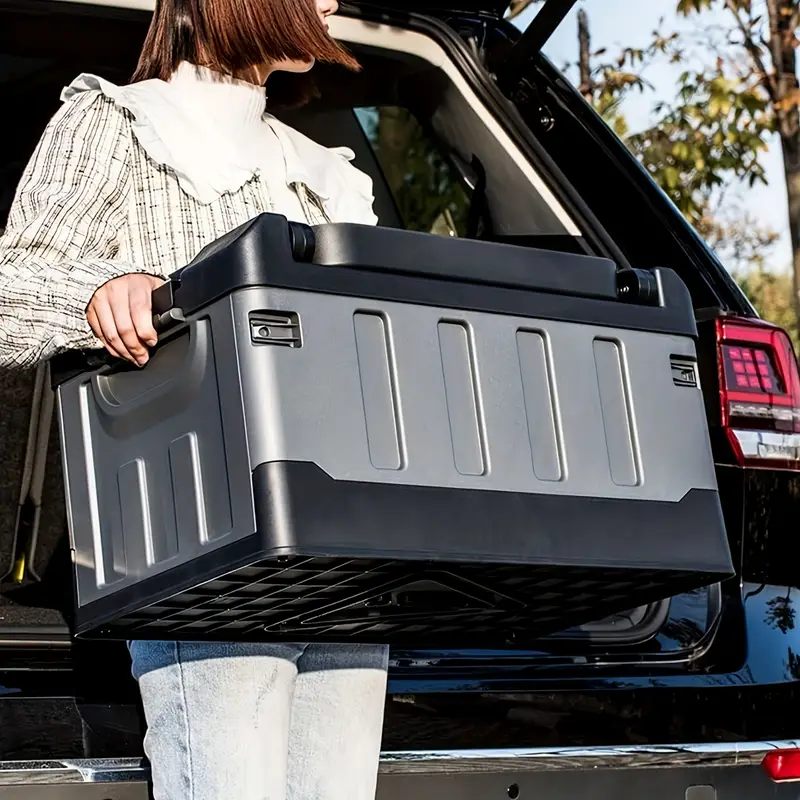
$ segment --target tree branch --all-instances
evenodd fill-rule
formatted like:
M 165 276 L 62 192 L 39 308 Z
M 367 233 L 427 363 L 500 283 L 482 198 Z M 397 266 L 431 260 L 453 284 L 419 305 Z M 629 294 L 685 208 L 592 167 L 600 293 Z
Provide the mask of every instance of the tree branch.
M 511 20 L 518 16 L 530 6 L 534 3 L 539 2 L 539 0 L 511 0 L 506 18 L 506 19 Z
M 588 20 L 588 16 L 585 9 L 581 8 L 578 13 L 579 66 L 579 71 L 580 81 L 579 90 L 586 100 L 591 103 L 592 101 L 594 85 L 591 74 L 590 59 L 590 36 Z
M 789 26 L 788 30 L 793 33 L 800 25 L 800 5 L 799 3 L 794 12 L 790 17 Z
M 752 27 L 748 28 L 741 16 L 734 0 L 725 0 L 725 6 L 732 14 L 743 37 L 743 46 L 753 60 L 756 71 L 770 99 L 773 103 L 777 100 L 778 91 L 774 76 L 766 68 L 759 45 L 754 39 Z

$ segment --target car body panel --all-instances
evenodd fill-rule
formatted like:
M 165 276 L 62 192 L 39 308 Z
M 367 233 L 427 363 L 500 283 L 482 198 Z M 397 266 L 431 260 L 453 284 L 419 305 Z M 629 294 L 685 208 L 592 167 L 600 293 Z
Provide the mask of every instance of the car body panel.
M 627 647 L 553 640 L 527 651 L 445 651 L 395 650 L 392 655 L 384 747 L 403 750 L 505 748 L 558 746 L 560 758 L 578 759 L 580 752 L 561 748 L 616 744 L 649 746 L 694 741 L 732 742 L 772 738 L 788 740 L 799 732 L 792 713 L 800 684 L 800 636 L 794 610 L 798 594 L 796 521 L 800 516 L 800 474 L 732 468 L 719 449 L 717 477 L 722 491 L 729 536 L 740 577 L 722 585 L 718 606 L 707 593 L 693 593 L 672 599 L 667 623 L 649 639 Z M 720 263 L 604 122 L 541 54 L 534 59 L 527 75 L 537 92 L 506 100 L 455 33 L 441 21 L 418 14 L 425 7 L 399 3 L 385 12 L 365 3 L 358 10 L 436 37 L 447 43 L 455 63 L 492 107 L 506 130 L 537 165 L 580 187 L 582 196 L 570 202 L 566 188 L 557 195 L 569 209 L 586 207 L 587 239 L 598 249 L 624 239 L 622 259 L 646 267 L 678 263 L 685 274 L 696 276 L 692 289 L 714 313 L 754 314 L 751 306 Z M 0 758 L 13 759 L 140 758 L 141 734 L 136 691 L 124 645 L 76 645 L 31 641 L 0 645 Z M 694 763 L 670 764 L 678 773 L 663 785 L 664 798 L 697 786 L 714 786 L 720 799 L 796 796 L 765 781 L 756 762 L 740 765 L 735 762 L 704 768 Z M 522 796 L 573 796 L 586 774 L 516 773 L 514 768 L 480 777 L 482 797 L 502 796 L 516 782 Z M 495 12 L 470 2 L 453 6 L 446 16 L 463 31 L 483 38 L 486 48 L 499 53 L 517 34 L 508 23 L 489 19 Z M 620 770 L 601 778 L 603 797 L 619 797 L 621 788 L 662 786 L 663 775 L 646 769 L 635 775 Z M 606 205 L 603 184 L 614 178 L 632 215 L 626 227 Z M 383 799 L 424 793 L 410 773 L 382 787 Z M 153 0 L 96 0 L 94 5 L 140 16 Z M 454 784 L 442 773 L 431 784 L 469 798 L 479 783 Z M 553 115 L 559 131 L 552 135 L 540 123 L 543 106 Z M 0 10 L 36 5 L 33 0 L 0 0 Z M 701 330 L 701 347 L 713 347 L 712 340 Z M 83 13 L 91 14 L 91 2 L 83 2 Z M 707 800 L 697 792 L 687 800 Z M 121 676 L 111 686 L 107 675 Z M 589 174 L 600 188 L 591 189 Z M 463 771 L 460 761 L 451 771 Z
M 679 747 L 649 747 L 583 748 L 520 750 L 385 752 L 381 759 L 376 800 L 403 800 L 411 795 L 422 800 L 454 797 L 469 800 L 547 796 L 551 800 L 565 800 L 585 793 L 587 772 L 591 773 L 593 799 L 608 800 L 645 793 L 657 800 L 684 796 L 688 800 L 782 800 L 796 797 L 796 788 L 789 784 L 775 785 L 760 765 L 766 753 L 797 748 L 797 741 L 751 742 L 732 745 L 686 745 Z M 138 759 L 53 759 L 29 762 L 0 762 L 0 800 L 96 800 L 147 800 L 147 771 Z

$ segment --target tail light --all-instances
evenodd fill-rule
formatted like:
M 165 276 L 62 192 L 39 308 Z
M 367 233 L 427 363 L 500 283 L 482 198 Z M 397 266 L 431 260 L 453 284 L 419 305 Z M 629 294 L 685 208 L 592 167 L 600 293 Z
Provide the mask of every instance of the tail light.
M 800 780 L 800 750 L 794 748 L 789 749 L 777 749 L 770 752 L 766 755 L 762 761 L 762 767 L 773 781 L 778 782 L 796 781 Z
M 743 466 L 795 469 L 800 470 L 800 373 L 791 341 L 785 331 L 764 321 L 736 318 L 721 318 L 716 323 L 721 411 L 721 422 L 738 462 Z

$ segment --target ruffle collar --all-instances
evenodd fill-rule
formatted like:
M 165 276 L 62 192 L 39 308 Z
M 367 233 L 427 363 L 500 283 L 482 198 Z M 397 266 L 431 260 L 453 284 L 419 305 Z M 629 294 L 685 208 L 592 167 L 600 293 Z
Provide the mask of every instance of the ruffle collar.
M 202 204 L 210 204 L 226 193 L 236 192 L 260 170 L 259 157 L 251 142 L 261 134 L 257 127 L 268 123 L 281 145 L 287 170 L 287 184 L 302 183 L 318 197 L 331 221 L 374 224 L 377 220 L 372 210 L 373 196 L 371 179 L 351 164 L 354 154 L 349 148 L 325 148 L 265 112 L 266 97 L 263 88 L 217 75 L 208 70 L 183 63 L 170 82 L 153 79 L 123 86 L 118 86 L 96 75 L 81 73 L 61 94 L 64 103 L 84 91 L 99 91 L 131 114 L 133 133 L 149 157 L 156 163 L 170 168 L 184 191 Z

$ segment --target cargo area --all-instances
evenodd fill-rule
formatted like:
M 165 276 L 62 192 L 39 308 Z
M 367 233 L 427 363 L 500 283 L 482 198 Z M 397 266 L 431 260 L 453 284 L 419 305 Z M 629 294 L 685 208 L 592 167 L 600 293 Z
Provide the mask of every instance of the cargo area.
M 3 468 L 0 472 L 0 625 L 0 641 L 68 643 L 68 621 L 73 607 L 71 565 L 68 539 L 65 533 L 63 487 L 56 424 L 51 426 L 42 493 L 48 499 L 42 506 L 35 547 L 31 553 L 15 546 L 27 541 L 26 532 L 30 532 L 34 511 L 28 504 L 23 512 L 19 509 L 20 491 L 25 473 L 25 443 L 31 416 L 31 404 L 36 378 L 34 372 L 24 376 L 0 370 L 0 401 L 4 409 L 2 427 L 4 431 L 17 431 L 15 436 L 2 436 L 6 447 Z M 19 537 L 13 535 L 20 514 Z
M 528 180 L 529 196 L 506 197 L 502 186 L 523 168 L 495 141 L 474 134 L 487 126 L 454 80 L 422 56 L 360 45 L 356 34 L 351 44 L 366 68 L 358 77 L 320 70 L 316 78 L 321 97 L 302 110 L 277 109 L 278 116 L 324 144 L 352 147 L 358 166 L 373 176 L 381 226 L 438 233 L 455 238 L 516 243 L 561 255 L 589 253 L 589 247 L 563 208 L 539 181 Z M 131 626 L 115 634 L 159 635 L 185 627 L 196 632 L 205 626 L 235 621 L 242 629 L 264 623 L 252 602 L 258 588 L 269 582 L 279 595 L 302 580 L 328 593 L 338 616 L 332 617 L 335 636 L 346 627 L 356 633 L 365 629 L 361 610 L 356 618 L 329 583 L 334 569 L 338 588 L 366 581 L 371 615 L 388 606 L 411 641 L 421 632 L 419 617 L 431 608 L 460 619 L 470 618 L 487 633 L 497 626 L 496 585 L 506 585 L 502 566 L 493 567 L 500 583 L 487 580 L 488 570 L 479 563 L 461 572 L 456 582 L 451 575 L 421 570 L 417 578 L 384 592 L 373 587 L 392 585 L 397 564 L 382 559 L 354 569 L 327 561 L 326 553 L 284 563 L 277 572 L 268 564 L 250 564 L 221 586 L 208 585 L 195 597 L 188 593 L 131 619 Z M 44 35 L 35 15 L 18 14 L 0 35 L 0 95 L 12 105 L 24 98 L 32 111 L 20 126 L 2 132 L 2 185 L 0 189 L 0 217 L 4 218 L 19 174 L 47 118 L 56 109 L 59 89 L 80 71 L 96 71 L 117 82 L 125 82 L 143 28 L 141 15 L 118 13 L 106 20 L 64 16 L 62 30 L 72 30 L 76 37 Z M 14 546 L 13 536 L 25 459 L 24 436 L 3 437 L 10 449 L 0 483 L 3 534 L 0 538 L 0 638 L 65 639 L 64 619 L 72 614 L 69 550 L 63 523 L 63 494 L 58 460 L 51 449 L 45 475 L 44 498 L 35 552 L 26 552 L 21 583 L 14 578 L 25 547 Z M 536 607 L 538 618 L 546 621 L 524 645 L 529 646 L 539 635 L 592 638 L 623 643 L 649 637 L 663 619 L 670 594 L 708 584 L 725 574 L 711 570 L 706 574 L 625 574 L 606 564 L 606 572 L 587 575 L 577 568 L 556 578 L 543 567 L 537 592 L 549 605 Z M 29 430 L 33 376 L 1 376 L 0 392 L 7 412 L 0 424 L 3 430 Z M 635 448 L 619 450 L 614 485 L 633 487 L 641 483 Z M 486 455 L 480 434 L 457 457 L 466 476 L 482 472 Z M 561 485 L 558 445 L 553 439 L 536 469 L 554 484 Z M 541 325 L 533 325 L 520 346 L 532 363 L 542 361 Z M 445 347 L 458 354 L 466 346 L 461 327 L 440 329 Z M 390 464 L 403 456 L 396 446 L 377 436 L 374 457 Z M 668 373 L 692 367 L 692 355 L 667 348 Z M 613 340 L 592 352 L 611 369 L 622 369 Z M 365 345 L 371 346 L 376 320 L 368 315 L 361 322 Z M 486 147 L 478 153 L 464 142 L 482 140 Z M 437 202 L 419 202 L 438 186 Z M 457 370 L 449 377 L 458 383 L 470 377 Z M 514 616 L 513 601 L 503 613 Z M 511 644 L 505 635 L 494 644 Z M 166 624 L 149 625 L 155 616 Z M 291 625 L 285 636 L 298 635 Z M 622 415 L 613 424 L 626 425 Z M 49 435 L 55 441 L 56 423 Z

